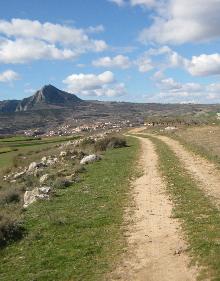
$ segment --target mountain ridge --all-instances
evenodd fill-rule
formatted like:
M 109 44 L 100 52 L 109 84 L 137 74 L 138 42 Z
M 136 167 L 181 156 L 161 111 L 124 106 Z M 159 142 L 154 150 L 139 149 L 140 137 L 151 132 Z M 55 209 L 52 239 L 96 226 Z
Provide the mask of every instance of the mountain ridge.
M 10 100 L 0 101 L 0 112 L 5 113 L 14 112 L 27 111 L 43 109 L 49 109 L 67 107 L 71 107 L 75 104 L 80 102 L 81 103 L 84 101 L 76 96 L 76 95 L 60 90 L 54 86 L 50 84 L 44 86 L 33 95 L 29 97 L 25 98 L 21 100 Z

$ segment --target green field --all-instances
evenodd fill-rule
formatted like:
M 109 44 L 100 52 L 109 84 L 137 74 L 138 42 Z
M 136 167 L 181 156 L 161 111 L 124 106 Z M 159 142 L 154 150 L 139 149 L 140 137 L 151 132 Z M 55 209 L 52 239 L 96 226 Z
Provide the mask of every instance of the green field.
M 0 139 L 0 170 L 4 168 L 8 168 L 12 166 L 13 164 L 13 159 L 18 155 L 22 153 L 22 154 L 26 155 L 26 154 L 31 152 L 36 153 L 41 150 L 46 149 L 52 149 L 56 144 L 72 140 L 79 138 L 79 136 L 76 136 L 72 137 L 54 137 L 38 139 L 25 137 L 15 137 Z
M 111 149 L 104 153 L 103 160 L 87 166 L 87 172 L 82 175 L 82 181 L 73 185 L 66 189 L 62 190 L 57 190 L 56 196 L 49 202 L 38 202 L 33 204 L 26 212 L 24 217 L 25 227 L 27 230 L 26 237 L 19 242 L 16 242 L 1 250 L 0 276 L 0 280 L 5 281 L 11 281 L 11 280 L 22 281 L 39 280 L 37 281 L 72 280 L 96 281 L 105 279 L 105 274 L 111 270 L 112 266 L 122 252 L 124 247 L 125 240 L 123 236 L 123 231 L 121 227 L 123 223 L 123 212 L 125 207 L 128 202 L 129 184 L 129 178 L 135 175 L 133 167 L 137 158 L 139 147 L 138 140 L 129 137 L 129 147 L 116 149 Z

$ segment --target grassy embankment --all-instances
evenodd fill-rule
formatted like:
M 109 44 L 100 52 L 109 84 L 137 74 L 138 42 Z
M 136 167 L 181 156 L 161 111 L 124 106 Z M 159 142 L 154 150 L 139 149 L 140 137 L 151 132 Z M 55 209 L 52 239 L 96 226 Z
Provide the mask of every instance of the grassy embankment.
M 75 137 L 54 137 L 38 139 L 33 138 L 21 137 L 16 137 L 6 138 L 0 139 L 0 169 L 7 168 L 11 167 L 13 164 L 13 159 L 20 154 L 25 154 L 23 155 L 27 156 L 27 154 L 37 154 L 42 150 L 44 150 L 44 148 L 46 152 L 48 148 L 50 151 L 53 147 L 53 143 L 55 145 L 66 141 L 73 140 L 78 138 L 78 136 L 73 136 Z
M 116 149 L 111 149 L 104 153 L 103 160 L 87 166 L 87 172 L 82 175 L 82 181 L 75 183 L 66 189 L 60 189 L 56 191 L 56 195 L 50 202 L 38 202 L 29 207 L 25 215 L 25 227 L 27 230 L 27 234 L 21 241 L 16 242 L 1 250 L 0 276 L 0 280 L 5 281 L 9 281 L 14 280 L 21 281 L 39 280 L 37 281 L 74 280 L 95 281 L 104 280 L 105 273 L 111 269 L 111 266 L 123 250 L 124 242 L 122 226 L 123 222 L 123 210 L 128 202 L 129 179 L 134 173 L 134 168 L 139 148 L 138 141 L 129 137 L 129 147 Z
M 174 153 L 166 144 L 157 138 L 144 135 L 141 137 L 147 137 L 151 139 L 156 146 L 156 149 L 159 156 L 159 161 L 160 169 L 167 182 L 167 190 L 174 204 L 173 216 L 180 219 L 187 240 L 189 244 L 189 252 L 192 256 L 194 262 L 196 262 L 204 268 L 201 274 L 200 279 L 210 278 L 215 281 L 220 280 L 220 211 L 213 205 L 211 198 L 207 197 L 199 187 L 197 183 L 187 172 L 184 167 L 183 167 Z

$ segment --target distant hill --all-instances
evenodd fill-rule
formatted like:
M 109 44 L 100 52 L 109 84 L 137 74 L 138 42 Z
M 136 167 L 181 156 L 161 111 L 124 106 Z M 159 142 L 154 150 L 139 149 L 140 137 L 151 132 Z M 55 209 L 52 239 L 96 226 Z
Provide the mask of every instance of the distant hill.
M 167 116 L 191 116 L 203 114 L 210 112 L 220 112 L 220 105 L 179 104 L 134 103 L 124 102 L 116 102 L 94 101 L 82 100 L 75 95 L 62 91 L 51 85 L 47 85 L 38 90 L 34 95 L 20 101 L 16 100 L 4 101 L 0 102 L 0 134 L 11 134 L 29 129 L 39 128 L 45 131 L 51 128 L 56 128 L 64 124 L 69 124 L 78 126 L 80 124 L 94 124 L 96 121 L 101 122 L 107 122 L 111 121 L 116 123 L 121 120 L 125 121 L 129 120 L 133 124 L 140 124 L 145 120 L 152 117 L 159 117 L 163 118 Z
M 74 95 L 58 89 L 55 87 L 51 85 L 45 85 L 32 96 L 31 96 L 20 101 L 17 100 L 5 101 L 0 102 L 0 112 L 8 113 L 11 112 L 29 111 L 33 110 L 48 109 L 53 109 L 67 107 L 71 107 L 77 103 L 79 102 L 83 102 L 81 99 Z

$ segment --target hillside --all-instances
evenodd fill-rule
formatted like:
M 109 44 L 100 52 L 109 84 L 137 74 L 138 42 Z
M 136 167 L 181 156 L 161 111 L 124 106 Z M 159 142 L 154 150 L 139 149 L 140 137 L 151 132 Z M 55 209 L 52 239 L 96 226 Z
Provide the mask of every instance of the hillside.
M 9 134 L 28 129 L 38 128 L 46 130 L 48 128 L 52 128 L 67 123 L 73 126 L 78 125 L 82 123 L 86 124 L 96 122 L 117 122 L 121 120 L 129 120 L 132 124 L 137 125 L 143 122 L 146 117 L 159 116 L 184 116 L 210 112 L 216 112 L 220 111 L 220 105 L 206 105 L 184 104 L 159 104 L 153 103 L 149 104 L 141 103 L 117 102 L 91 101 L 82 100 L 75 95 L 62 91 L 51 85 L 47 85 L 38 90 L 34 95 L 20 101 L 16 100 L 6 101 L 0 101 L 0 134 Z

